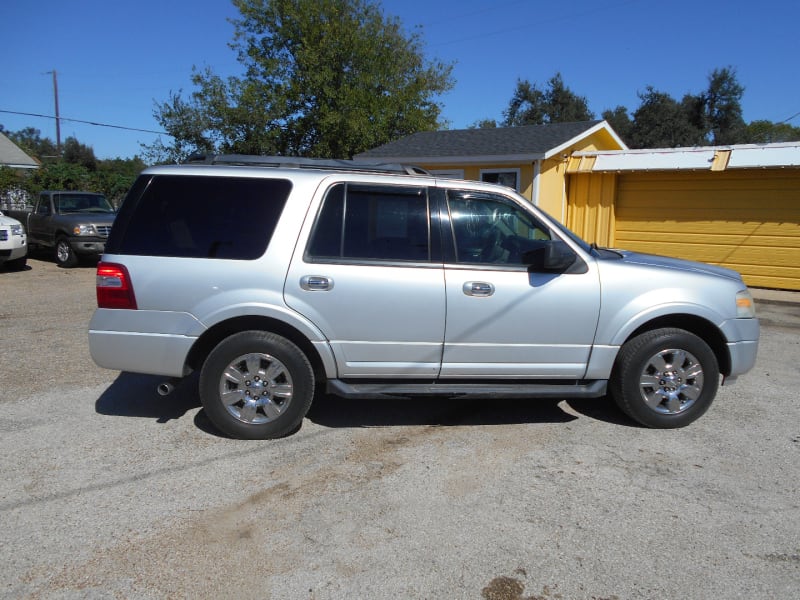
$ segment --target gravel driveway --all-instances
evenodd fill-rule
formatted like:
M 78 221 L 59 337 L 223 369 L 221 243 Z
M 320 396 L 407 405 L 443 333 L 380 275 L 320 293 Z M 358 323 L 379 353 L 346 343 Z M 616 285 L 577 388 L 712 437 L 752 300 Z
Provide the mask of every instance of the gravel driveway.
M 791 598 L 800 590 L 800 321 L 797 306 L 767 306 L 757 367 L 733 386 L 722 388 L 712 409 L 696 423 L 682 430 L 653 431 L 636 427 L 606 401 L 346 400 L 320 397 L 298 433 L 278 441 L 241 441 L 222 438 L 205 419 L 190 378 L 166 399 L 155 394 L 158 378 L 99 370 L 88 356 L 86 328 L 94 306 L 94 268 L 65 270 L 34 257 L 27 272 L 0 272 L 0 479 L 0 598 L 133 598 L 231 597 L 285 600 L 430 598 L 493 600 L 651 598 Z

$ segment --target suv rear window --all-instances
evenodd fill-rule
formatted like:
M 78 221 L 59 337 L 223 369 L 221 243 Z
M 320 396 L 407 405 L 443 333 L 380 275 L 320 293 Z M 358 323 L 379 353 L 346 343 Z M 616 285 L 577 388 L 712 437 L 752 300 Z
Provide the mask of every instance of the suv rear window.
M 262 256 L 266 250 L 291 189 L 289 180 L 256 178 L 160 175 L 139 177 L 122 206 L 106 246 L 106 252 L 111 254 L 251 260 Z

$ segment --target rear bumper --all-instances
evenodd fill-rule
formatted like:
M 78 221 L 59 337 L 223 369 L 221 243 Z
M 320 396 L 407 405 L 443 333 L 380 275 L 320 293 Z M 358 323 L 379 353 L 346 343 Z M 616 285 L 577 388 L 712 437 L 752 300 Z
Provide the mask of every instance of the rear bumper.
M 177 335 L 89 330 L 89 335 L 89 346 L 91 357 L 98 366 L 114 370 L 182 378 L 190 372 L 184 361 L 197 338 Z
M 100 367 L 122 371 L 176 377 L 186 376 L 191 371 L 186 365 L 187 357 L 192 347 L 204 329 L 196 319 L 187 313 L 140 310 L 96 309 L 89 325 L 89 349 L 93 360 Z

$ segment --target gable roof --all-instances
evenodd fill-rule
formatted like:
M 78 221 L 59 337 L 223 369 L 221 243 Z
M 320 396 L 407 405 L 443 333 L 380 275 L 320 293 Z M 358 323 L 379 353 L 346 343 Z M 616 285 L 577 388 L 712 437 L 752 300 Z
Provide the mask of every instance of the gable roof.
M 415 161 L 427 164 L 453 162 L 461 163 L 482 162 L 516 162 L 549 158 L 579 140 L 600 130 L 606 130 L 622 149 L 627 147 L 605 121 L 584 121 L 513 127 L 433 131 L 418 132 L 355 156 L 358 160 L 385 159 L 390 158 L 394 161 L 401 162 Z
M 0 165 L 15 168 L 26 169 L 39 168 L 39 162 L 25 153 L 20 148 L 4 135 L 0 132 Z

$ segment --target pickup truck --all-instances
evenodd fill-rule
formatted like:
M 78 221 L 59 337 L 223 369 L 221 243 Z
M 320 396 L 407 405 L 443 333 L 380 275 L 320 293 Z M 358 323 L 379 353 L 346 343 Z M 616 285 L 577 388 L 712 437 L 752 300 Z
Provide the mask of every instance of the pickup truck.
M 29 248 L 42 247 L 53 249 L 57 265 L 64 267 L 73 267 L 77 265 L 81 256 L 99 256 L 103 254 L 107 238 L 116 215 L 113 207 L 102 194 L 79 191 L 58 191 L 46 190 L 41 192 L 31 211 L 7 210 L 6 214 L 22 222 L 27 232 Z
M 19 221 L 0 212 L 0 267 L 5 267 L 14 270 L 21 270 L 26 267 L 27 257 L 27 247 L 25 230 L 23 226 Z

